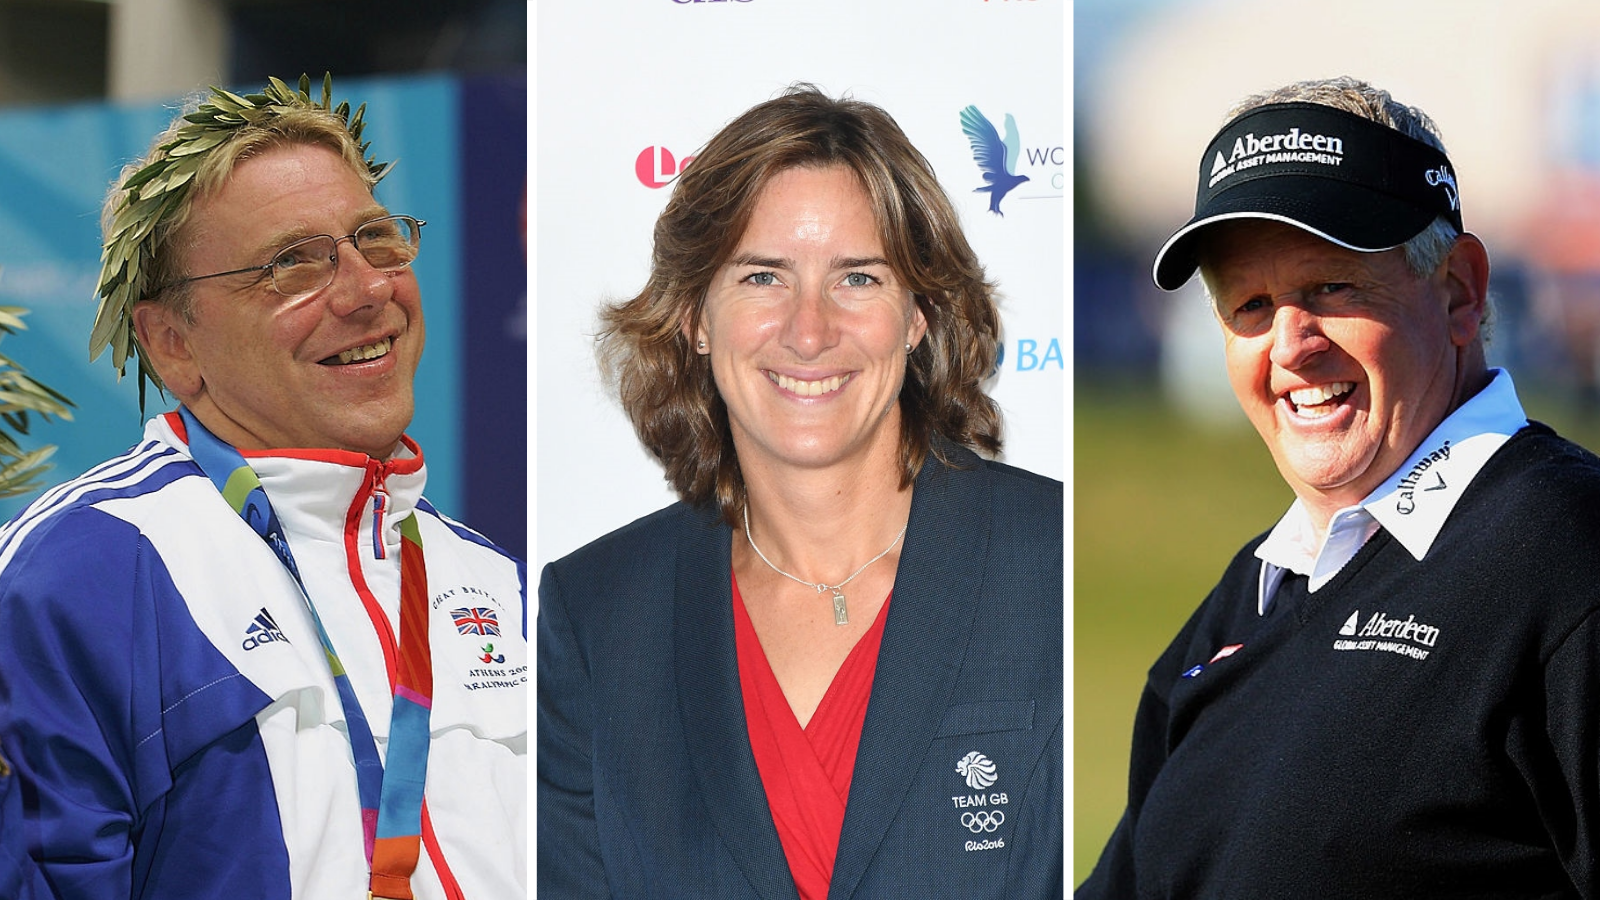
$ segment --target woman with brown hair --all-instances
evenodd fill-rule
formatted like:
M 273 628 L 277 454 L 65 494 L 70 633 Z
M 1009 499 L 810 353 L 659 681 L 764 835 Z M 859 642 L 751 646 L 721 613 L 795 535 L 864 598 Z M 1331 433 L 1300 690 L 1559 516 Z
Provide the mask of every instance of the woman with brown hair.
M 604 310 L 600 356 L 639 435 L 682 500 L 546 567 L 539 603 L 539 887 L 558 897 L 1059 897 L 1062 883 L 1062 497 L 1059 483 L 979 457 L 1000 450 L 1000 413 L 981 385 L 994 368 L 999 324 L 991 289 L 931 168 L 883 109 L 798 86 L 736 118 L 694 158 L 657 223 L 651 279 L 637 297 Z

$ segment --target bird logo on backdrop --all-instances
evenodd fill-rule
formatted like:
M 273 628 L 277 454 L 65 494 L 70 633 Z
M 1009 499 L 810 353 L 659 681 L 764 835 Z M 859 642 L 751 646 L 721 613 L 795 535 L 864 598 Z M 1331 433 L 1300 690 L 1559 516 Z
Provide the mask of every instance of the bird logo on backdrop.
M 1006 194 L 1030 178 L 1013 174 L 1020 152 L 1021 144 L 1014 117 L 1008 113 L 1005 117 L 1005 137 L 1003 141 L 994 125 L 972 104 L 960 111 L 962 129 L 969 139 L 975 162 L 983 173 L 984 184 L 973 192 L 988 192 L 990 196 L 989 211 L 1004 216 L 999 205 Z

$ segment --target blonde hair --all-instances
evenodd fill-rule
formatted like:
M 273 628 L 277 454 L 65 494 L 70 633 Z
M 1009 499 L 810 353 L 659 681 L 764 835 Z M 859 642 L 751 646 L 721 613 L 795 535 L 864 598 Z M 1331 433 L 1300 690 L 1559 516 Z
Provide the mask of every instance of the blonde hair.
M 331 104 L 331 75 L 324 75 L 320 102 L 312 99 L 308 75 L 301 75 L 298 90 L 273 77 L 261 93 L 242 96 L 214 87 L 208 100 L 194 100 L 154 140 L 144 156 L 125 165 L 103 203 L 101 219 L 103 242 L 102 267 L 96 291 L 101 299 L 90 340 L 91 362 L 109 346 L 113 349 L 113 364 L 121 377 L 130 356 L 136 357 L 142 407 L 146 379 L 163 390 L 161 379 L 148 362 L 132 326 L 132 306 L 152 299 L 171 304 L 186 318 L 192 317 L 191 294 L 178 269 L 175 248 L 183 244 L 185 227 L 196 203 L 219 189 L 239 162 L 273 149 L 295 145 L 324 146 L 339 154 L 371 189 L 389 170 L 366 156 L 367 144 L 362 143 L 364 105 L 351 114 L 348 103 Z

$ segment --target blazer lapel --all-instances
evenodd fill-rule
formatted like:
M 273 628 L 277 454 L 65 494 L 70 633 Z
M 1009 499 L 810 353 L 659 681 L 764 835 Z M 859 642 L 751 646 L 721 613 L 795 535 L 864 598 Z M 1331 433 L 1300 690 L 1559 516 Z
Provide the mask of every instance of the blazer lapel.
M 962 469 L 953 471 L 930 457 L 917 479 L 910 518 L 856 762 L 829 895 L 832 899 L 851 897 L 902 805 L 944 716 L 960 670 L 984 578 L 990 530 L 988 474 L 973 453 L 946 445 L 947 453 Z
M 702 798 L 718 833 L 750 884 L 765 900 L 793 900 L 798 894 L 765 800 L 765 792 L 751 751 L 738 672 L 733 623 L 730 563 L 730 533 L 715 510 L 688 509 L 678 545 L 674 627 L 675 660 L 679 705 L 692 769 Z

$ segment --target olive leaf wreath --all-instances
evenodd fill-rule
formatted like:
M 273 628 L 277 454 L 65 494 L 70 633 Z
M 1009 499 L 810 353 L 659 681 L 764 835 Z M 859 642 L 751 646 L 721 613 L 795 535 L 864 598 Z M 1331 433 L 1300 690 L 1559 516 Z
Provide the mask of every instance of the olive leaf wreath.
M 153 160 L 124 179 L 102 252 L 97 294 L 101 298 L 90 339 L 91 363 L 109 347 L 120 381 L 130 356 L 136 357 L 140 408 L 144 409 L 147 380 L 164 393 L 165 387 L 133 334 L 132 307 L 150 292 L 149 274 L 154 265 L 155 229 L 181 207 L 207 154 L 247 126 L 264 126 L 273 118 L 296 110 L 327 110 L 344 122 L 375 183 L 387 174 L 393 163 L 378 164 L 368 153 L 370 142 L 362 143 L 364 103 L 351 114 L 348 101 L 333 107 L 331 73 L 325 73 L 319 102 L 311 99 L 309 75 L 302 74 L 296 90 L 274 76 L 262 93 L 239 95 L 212 85 L 210 98 L 186 115 L 170 139 L 159 146 Z

